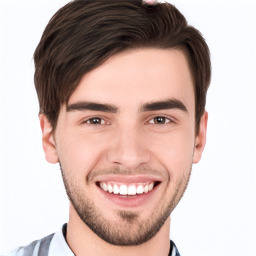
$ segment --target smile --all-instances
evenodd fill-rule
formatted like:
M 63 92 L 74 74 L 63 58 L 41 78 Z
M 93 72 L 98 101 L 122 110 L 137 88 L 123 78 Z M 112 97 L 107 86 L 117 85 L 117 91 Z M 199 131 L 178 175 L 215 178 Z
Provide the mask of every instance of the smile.
M 108 205 L 109 201 L 111 204 L 108 206 L 113 207 L 112 203 L 118 207 L 131 209 L 135 207 L 141 207 L 151 203 L 153 199 L 157 194 L 159 198 L 159 193 L 156 192 L 163 186 L 160 186 L 162 182 L 161 177 L 152 175 L 107 175 L 105 176 L 98 177 L 96 184 L 102 197 L 104 204 Z
M 128 184 L 123 183 L 107 182 L 100 182 L 99 184 L 100 188 L 106 192 L 111 193 L 118 195 L 140 195 L 144 193 L 145 194 L 153 190 L 153 189 L 156 184 L 155 182 L 136 183 Z

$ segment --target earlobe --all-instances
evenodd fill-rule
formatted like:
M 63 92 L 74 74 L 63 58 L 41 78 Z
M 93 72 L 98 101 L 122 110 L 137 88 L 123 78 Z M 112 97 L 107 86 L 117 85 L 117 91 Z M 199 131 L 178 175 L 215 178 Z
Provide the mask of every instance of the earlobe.
M 193 159 L 193 163 L 197 163 L 200 161 L 206 142 L 206 133 L 207 129 L 208 115 L 207 111 L 205 111 L 201 118 L 199 126 L 199 130 L 197 135 L 196 135 L 194 152 Z
M 52 164 L 58 163 L 59 160 L 58 157 L 57 153 L 56 148 L 52 126 L 45 115 L 44 114 L 40 114 L 39 116 L 41 129 L 42 131 L 42 142 L 43 148 L 45 155 L 46 160 L 50 163 L 54 163 Z

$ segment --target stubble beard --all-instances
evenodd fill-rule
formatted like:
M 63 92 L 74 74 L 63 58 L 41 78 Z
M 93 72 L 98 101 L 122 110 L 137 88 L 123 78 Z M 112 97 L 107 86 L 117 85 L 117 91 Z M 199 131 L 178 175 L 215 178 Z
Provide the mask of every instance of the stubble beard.
M 155 211 L 150 214 L 150 219 L 141 219 L 139 213 L 127 210 L 120 210 L 115 213 L 122 220 L 116 222 L 106 219 L 103 215 L 101 210 L 85 193 L 72 179 L 68 179 L 65 172 L 62 168 L 60 163 L 63 180 L 67 195 L 76 212 L 81 219 L 95 234 L 108 243 L 119 246 L 134 246 L 142 244 L 151 239 L 158 232 L 182 197 L 187 187 L 190 178 L 191 168 L 187 175 L 178 180 L 175 185 L 173 190 L 174 192 L 171 198 L 163 204 L 161 208 L 156 208 Z

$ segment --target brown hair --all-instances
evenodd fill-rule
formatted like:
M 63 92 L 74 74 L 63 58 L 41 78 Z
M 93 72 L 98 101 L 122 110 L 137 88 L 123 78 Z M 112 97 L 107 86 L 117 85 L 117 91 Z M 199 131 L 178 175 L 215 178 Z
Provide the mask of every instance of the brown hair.
M 151 47 L 167 49 L 174 48 L 182 49 L 186 53 L 194 81 L 196 112 L 196 131 L 205 108 L 207 90 L 209 86 L 211 73 L 210 55 L 208 47 L 199 31 L 188 25 L 186 19 L 173 5 L 166 3 L 159 3 L 154 6 L 147 6 L 140 0 L 96 0 L 92 1 L 86 0 L 74 0 L 63 7 L 51 18 L 34 53 L 35 71 L 34 79 L 40 107 L 40 113 L 45 113 L 54 130 L 56 125 L 61 105 L 67 102 L 79 83 L 84 74 L 94 69 L 113 55 L 132 48 Z

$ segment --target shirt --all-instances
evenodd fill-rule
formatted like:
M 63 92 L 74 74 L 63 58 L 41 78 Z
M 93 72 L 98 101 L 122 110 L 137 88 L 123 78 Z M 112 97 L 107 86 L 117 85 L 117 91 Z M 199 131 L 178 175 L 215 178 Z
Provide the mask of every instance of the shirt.
M 8 254 L 0 255 L 3 256 L 75 256 L 74 254 L 69 247 L 67 243 L 65 238 L 66 234 L 67 224 L 64 224 L 62 228 L 57 232 L 41 239 L 33 242 L 27 246 L 23 247 L 20 247 Z M 175 244 L 171 241 L 170 242 L 170 251 L 168 255 L 169 256 L 180 256 L 180 255 Z

